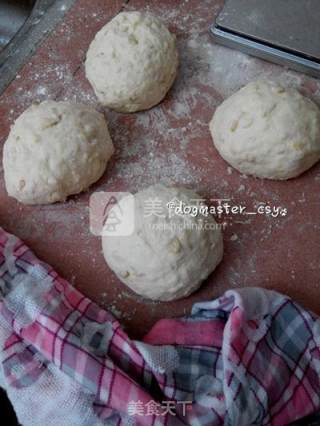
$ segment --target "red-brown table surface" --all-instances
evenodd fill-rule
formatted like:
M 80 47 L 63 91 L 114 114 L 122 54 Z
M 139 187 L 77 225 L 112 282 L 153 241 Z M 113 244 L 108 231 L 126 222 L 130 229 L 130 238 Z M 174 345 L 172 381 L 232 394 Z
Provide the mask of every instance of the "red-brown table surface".
M 288 294 L 309 308 L 320 314 L 320 267 L 319 263 L 320 245 L 319 189 L 320 181 L 320 163 L 299 178 L 284 182 L 265 181 L 243 176 L 229 167 L 219 156 L 212 143 L 208 128 L 208 123 L 217 105 L 226 97 L 246 83 L 258 77 L 270 77 L 297 88 L 318 102 L 320 98 L 320 83 L 314 79 L 213 44 L 208 29 L 223 4 L 220 0 L 153 1 L 78 0 L 62 22 L 42 44 L 0 98 L 0 143 L 1 149 L 14 119 L 32 102 L 46 99 L 69 100 L 89 103 L 99 108 L 91 87 L 85 78 L 83 62 L 87 48 L 95 33 L 121 9 L 149 11 L 162 18 L 177 35 L 181 61 L 178 78 L 163 103 L 151 110 L 135 114 L 120 114 L 110 111 L 105 111 L 116 150 L 104 176 L 88 192 L 71 198 L 65 203 L 43 206 L 25 206 L 8 197 L 5 190 L 2 168 L 0 178 L 0 225 L 24 240 L 40 258 L 50 264 L 81 291 L 102 306 L 109 309 L 118 317 L 132 337 L 141 337 L 159 318 L 180 316 L 188 312 L 194 302 L 215 298 L 226 290 L 249 286 L 271 288 Z M 117 191 L 137 191 L 159 181 L 169 185 L 175 184 L 192 188 L 207 198 L 229 198 L 232 204 L 245 204 L 250 211 L 258 201 L 288 208 L 288 216 L 275 218 L 260 215 L 243 217 L 220 218 L 228 223 L 224 233 L 225 250 L 223 262 L 196 293 L 186 299 L 168 303 L 159 303 L 143 300 L 128 289 L 114 276 L 103 259 L 100 238 L 90 234 L 88 203 L 90 195 L 94 190 Z

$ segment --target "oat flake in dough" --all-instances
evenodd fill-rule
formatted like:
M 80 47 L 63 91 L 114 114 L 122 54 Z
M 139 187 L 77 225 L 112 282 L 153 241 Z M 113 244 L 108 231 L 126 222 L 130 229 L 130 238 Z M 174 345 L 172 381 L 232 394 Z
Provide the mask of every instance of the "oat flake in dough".
M 217 109 L 210 124 L 210 129 L 214 143 L 221 156 L 230 164 L 242 173 L 268 179 L 289 179 L 299 175 L 314 165 L 320 158 L 320 111 L 315 103 L 302 95 L 294 89 L 285 88 L 274 82 L 265 80 L 250 83 L 223 102 Z
M 178 56 L 175 37 L 157 17 L 139 12 L 122 12 L 105 25 L 96 35 L 89 48 L 85 64 L 86 74 L 99 100 L 103 105 L 121 112 L 131 112 L 148 109 L 157 104 L 162 100 L 171 86 L 176 76 L 178 64 Z
M 194 192 L 186 189 L 176 188 L 168 188 L 162 185 L 156 185 L 135 194 L 134 212 L 135 220 L 134 232 L 128 236 L 102 236 L 103 251 L 105 259 L 109 266 L 116 274 L 120 280 L 137 293 L 152 300 L 168 301 L 184 297 L 196 290 L 221 261 L 223 254 L 223 246 L 222 233 L 214 219 L 210 216 L 199 215 L 195 217 L 174 215 L 169 219 L 169 211 L 166 204 L 174 199 L 183 202 L 187 205 L 195 205 L 201 197 Z M 130 214 L 129 197 L 124 197 L 119 203 L 120 210 L 126 215 Z M 158 207 L 150 215 L 150 200 L 157 200 Z M 163 210 L 158 210 L 160 205 Z M 108 226 L 108 218 L 105 225 Z M 128 223 L 123 217 L 124 222 Z
M 46 101 L 40 104 L 33 105 L 20 115 L 12 127 L 3 151 L 3 163 L 6 188 L 9 195 L 26 204 L 45 204 L 65 200 L 69 195 L 78 193 L 86 189 L 101 177 L 114 150 L 104 116 L 88 106 L 66 102 Z

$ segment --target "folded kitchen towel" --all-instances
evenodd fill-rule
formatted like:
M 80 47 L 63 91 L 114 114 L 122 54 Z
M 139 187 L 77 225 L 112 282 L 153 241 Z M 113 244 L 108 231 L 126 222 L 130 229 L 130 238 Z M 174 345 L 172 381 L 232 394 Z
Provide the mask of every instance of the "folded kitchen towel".
M 278 293 L 258 288 L 247 288 L 228 291 L 219 299 L 195 304 L 189 316 L 177 319 L 165 319 L 158 322 L 140 343 L 130 339 L 113 316 L 85 297 L 50 267 L 36 258 L 24 243 L 0 228 L 0 386 L 6 390 L 21 423 L 25 426 L 153 425 L 228 425 L 232 426 L 269 425 L 284 425 L 320 410 L 320 319 L 287 297 Z

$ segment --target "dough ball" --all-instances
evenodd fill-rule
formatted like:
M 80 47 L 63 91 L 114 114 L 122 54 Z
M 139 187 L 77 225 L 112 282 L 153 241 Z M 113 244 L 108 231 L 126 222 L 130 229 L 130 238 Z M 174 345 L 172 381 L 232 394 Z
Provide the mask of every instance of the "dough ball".
M 186 214 L 182 217 L 166 206 L 172 199 L 183 203 L 187 206 L 196 206 L 201 197 L 193 191 L 179 188 L 170 188 L 160 185 L 155 185 L 134 195 L 134 217 L 135 225 L 133 233 L 127 236 L 115 236 L 105 235 L 102 239 L 104 257 L 109 266 L 116 274 L 120 280 L 137 293 L 145 297 L 155 300 L 168 301 L 184 297 L 195 291 L 222 260 L 223 252 L 223 244 L 222 233 L 212 216 Z M 132 215 L 132 211 L 129 207 L 129 197 L 125 196 L 110 212 L 106 221 L 106 227 L 114 215 L 110 214 L 115 207 L 124 213 L 123 219 L 126 224 L 128 220 L 127 215 Z
M 103 105 L 121 112 L 131 112 L 148 109 L 157 104 L 162 100 L 173 83 L 176 76 L 178 64 L 178 56 L 175 37 L 159 19 L 151 15 L 138 12 L 121 12 L 99 31 L 89 48 L 85 65 L 87 77 L 93 87 L 97 97 Z
M 92 108 L 84 105 L 65 102 L 46 101 L 37 105 L 33 105 L 20 115 L 12 127 L 8 138 L 4 145 L 3 158 L 4 173 L 6 188 L 9 195 L 26 204 L 45 204 L 65 200 L 69 195 L 78 193 L 86 189 L 101 177 L 105 170 L 106 165 L 114 150 L 104 117 Z
M 250 83 L 223 102 L 217 109 L 210 124 L 210 128 L 214 143 L 221 156 L 236 169 L 245 174 L 264 178 L 281 180 L 296 177 L 314 165 L 320 159 L 320 112 L 316 104 L 293 89 L 286 89 L 274 82 L 262 80 Z

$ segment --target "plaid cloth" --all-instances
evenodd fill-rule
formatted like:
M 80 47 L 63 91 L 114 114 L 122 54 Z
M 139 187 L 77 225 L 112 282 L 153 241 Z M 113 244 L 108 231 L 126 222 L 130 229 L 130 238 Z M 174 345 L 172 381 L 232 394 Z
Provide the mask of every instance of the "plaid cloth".
M 320 320 L 287 297 L 272 291 L 255 288 L 227 291 L 219 300 L 195 304 L 190 316 L 178 319 L 165 319 L 158 322 L 141 342 L 131 340 L 114 317 L 85 297 L 47 265 L 37 259 L 21 241 L 0 228 L 0 385 L 5 388 L 15 408 L 20 422 L 26 425 L 126 425 L 240 425 L 284 425 L 320 410 Z

